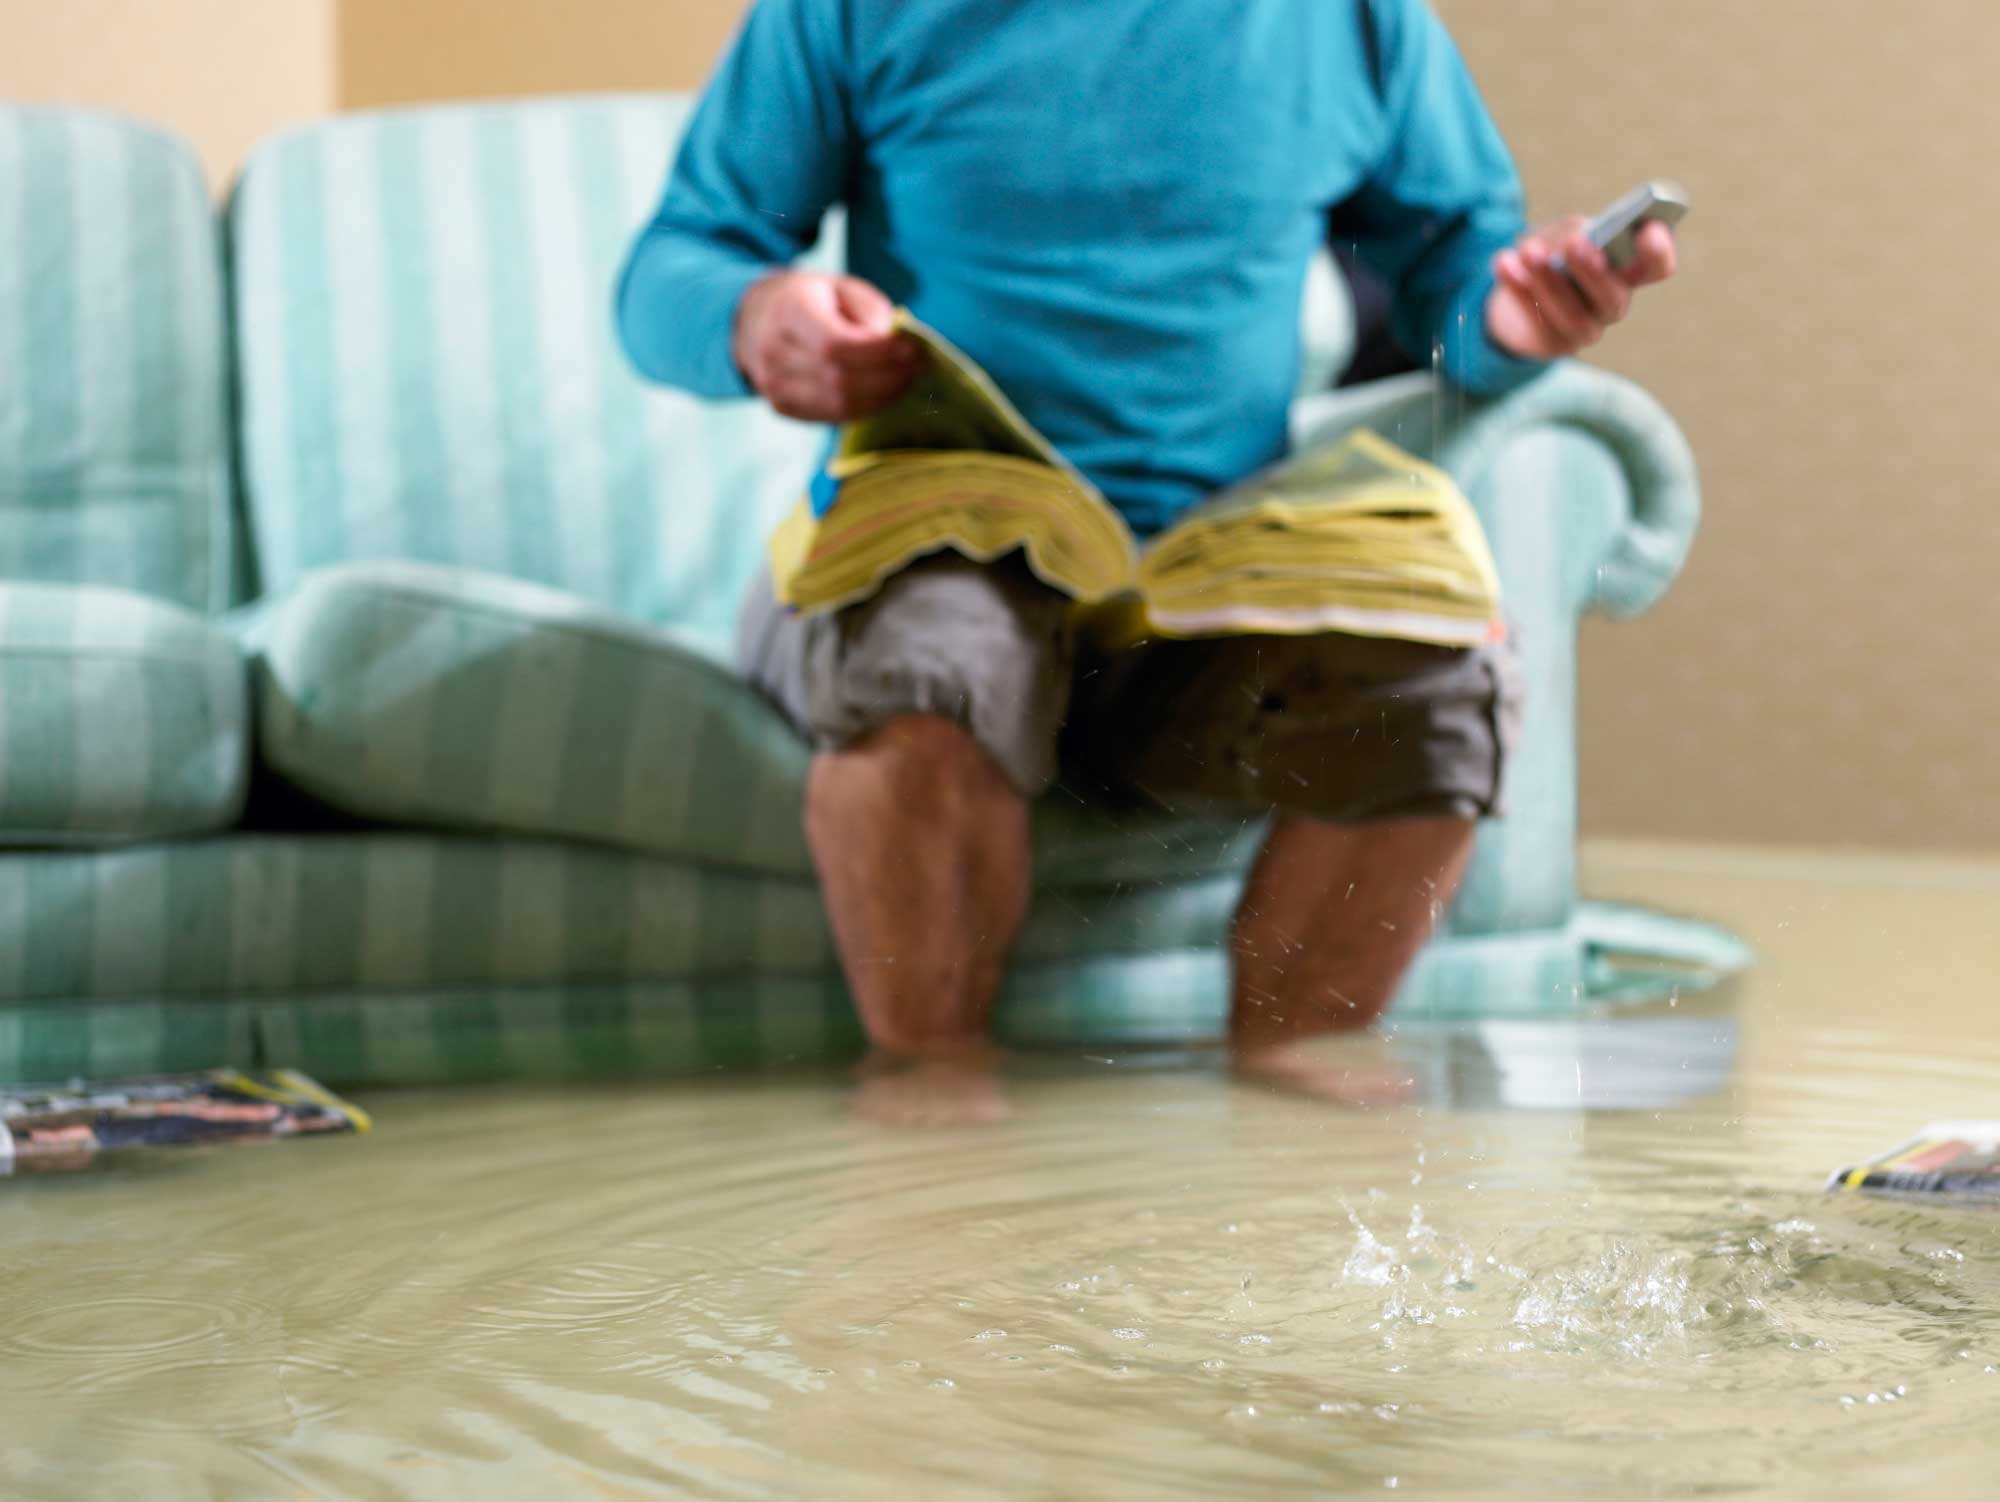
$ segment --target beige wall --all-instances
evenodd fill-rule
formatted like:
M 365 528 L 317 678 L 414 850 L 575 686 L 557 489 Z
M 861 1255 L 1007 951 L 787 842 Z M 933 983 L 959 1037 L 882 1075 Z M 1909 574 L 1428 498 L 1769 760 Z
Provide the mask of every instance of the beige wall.
M 339 51 L 342 106 L 355 108 L 440 98 L 518 95 L 569 90 L 689 88 L 700 84 L 742 12 L 741 0 L 590 0 L 586 3 L 561 3 L 557 0 L 340 0 Z
M 1584 674 L 1584 820 L 1593 831 L 1820 843 L 2000 847 L 2000 595 L 2000 451 L 1993 446 L 1999 313 L 1990 258 L 2000 231 L 2000 183 L 1982 161 L 2000 129 L 1992 60 L 2000 56 L 2000 7 L 1949 0 L 1763 0 L 1680 0 L 1652 6 L 1589 0 L 1438 0 L 1522 163 L 1538 213 L 1595 205 L 1646 175 L 1681 177 L 1696 203 L 1684 236 L 1686 271 L 1603 350 L 1602 363 L 1646 383 L 1686 427 L 1703 468 L 1707 515 L 1686 579 L 1651 617 L 1589 631 Z
M 334 105 L 334 0 L 0 0 L 0 98 L 24 102 L 78 104 L 130 113 L 169 126 L 191 140 L 217 189 L 224 187 L 249 147 L 277 128 L 326 113 Z

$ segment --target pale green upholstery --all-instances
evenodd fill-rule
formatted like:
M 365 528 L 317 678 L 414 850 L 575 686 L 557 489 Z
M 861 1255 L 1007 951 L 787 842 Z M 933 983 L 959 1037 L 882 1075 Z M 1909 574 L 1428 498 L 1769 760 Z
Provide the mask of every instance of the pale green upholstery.
M 208 613 L 227 604 L 230 556 L 226 352 L 220 246 L 200 169 L 174 138 L 132 122 L 83 112 L 0 107 L 0 579 L 118 587 Z
M 642 387 L 614 345 L 612 275 L 659 187 L 687 101 L 655 95 L 451 107 L 342 118 L 281 136 L 253 155 L 227 215 L 245 576 L 255 583 L 228 625 L 250 653 L 259 759 L 252 826 L 217 838 L 0 856 L 0 1079 L 258 1061 L 299 1064 L 339 1084 L 681 1069 L 829 1055 L 857 1041 L 798 824 L 807 748 L 728 668 L 733 614 L 771 523 L 798 491 L 822 436 L 747 403 L 713 405 Z M 1301 401 L 1294 426 L 1304 442 L 1364 421 L 1452 469 L 1488 519 L 1529 669 L 1529 732 L 1509 781 L 1510 818 L 1484 831 L 1470 883 L 1397 1004 L 1406 1015 L 1530 1015 L 1657 988 L 1664 953 L 1718 973 L 1744 958 L 1724 937 L 1578 903 L 1574 889 L 1573 632 L 1583 608 L 1638 609 L 1669 582 L 1696 524 L 1693 467 L 1673 425 L 1632 387 L 1578 366 L 1493 403 L 1463 403 L 1419 377 Z M 0 362 L 0 497 L 55 530 L 9 532 L 0 604 L 0 815 L 32 789 L 38 843 L 139 826 L 124 813 L 92 823 L 51 739 L 15 739 L 34 644 L 133 641 L 175 662 L 185 688 L 164 689 L 133 665 L 44 675 L 103 686 L 87 708 L 147 729 L 131 746 L 96 742 L 77 703 L 62 708 L 86 766 L 123 769 L 95 786 L 117 810 L 143 760 L 153 787 L 241 786 L 227 721 L 245 676 L 207 614 L 223 607 L 230 493 L 215 446 L 223 322 L 197 286 L 177 301 L 172 392 L 81 354 L 51 367 L 92 371 L 75 411 L 126 413 L 148 436 L 110 439 L 94 415 L 65 463 L 21 463 L 24 410 L 57 411 L 50 388 Z M 1037 810 L 1037 901 L 998 1020 L 1015 1042 L 1180 1041 L 1215 1035 L 1223 1016 L 1226 928 L 1256 824 L 1170 820 L 1086 807 L 1058 789 Z M 130 214 L 71 261 L 154 269 L 162 235 L 213 292 L 213 240 L 184 191 L 171 217 Z M 0 149 L 0 220 L 32 182 L 70 177 L 97 125 L 26 116 Z M 46 613 L 18 629 L 6 602 L 78 584 L 144 586 L 154 613 Z M 1344 295 L 1320 265 L 1304 312 L 1305 369 L 1324 382 L 1350 340 Z M 125 512 L 97 502 L 138 469 L 177 479 Z M 151 154 L 194 192 L 186 157 L 139 131 L 128 160 Z M 0 297 L 8 351 L 39 344 Z M 69 508 L 14 477 L 62 473 Z
M 687 108 L 684 100 L 660 96 L 463 107 L 350 117 L 280 137 L 255 153 L 236 191 L 231 215 L 245 488 L 263 591 L 280 596 L 325 564 L 392 558 L 450 565 L 537 583 L 640 620 L 682 622 L 726 636 L 737 586 L 759 561 L 765 530 L 793 500 L 818 451 L 819 431 L 778 418 L 755 402 L 716 405 L 645 387 L 628 368 L 611 329 L 611 287 L 629 240 L 650 206 Z
M 164 844 L 114 852 L 22 854 L 0 861 L 0 1078 L 48 1078 L 271 1059 L 341 1081 L 403 1082 L 649 1070 L 695 1072 L 726 1065 L 824 1057 L 858 1039 L 815 892 L 806 882 L 653 860 L 574 842 L 318 832 Z M 1222 936 L 1237 884 L 1227 876 L 1094 890 L 1056 889 L 1035 907 L 999 1012 L 1002 1035 L 1024 1043 L 1171 1042 L 1215 1036 L 1224 1017 Z M 1432 946 L 1407 990 L 1405 1010 L 1427 1016 L 1535 1015 L 1572 1008 L 1601 915 L 1584 908 L 1566 926 L 1566 946 L 1538 934 L 1469 937 Z M 1628 951 L 1653 938 L 1641 914 L 1612 935 Z M 1724 947 L 1709 962 L 1741 960 Z
M 116 842 L 198 833 L 231 823 L 243 805 L 248 766 L 248 723 L 244 666 L 236 646 L 214 624 L 174 607 L 130 592 L 90 587 L 0 583 L 0 845 Z
M 234 646 L 206 615 L 227 603 L 231 569 L 230 464 L 221 250 L 200 170 L 173 138 L 130 121 L 80 112 L 0 107 L 0 845 L 129 841 L 222 829 L 244 806 L 248 727 L 244 667 Z

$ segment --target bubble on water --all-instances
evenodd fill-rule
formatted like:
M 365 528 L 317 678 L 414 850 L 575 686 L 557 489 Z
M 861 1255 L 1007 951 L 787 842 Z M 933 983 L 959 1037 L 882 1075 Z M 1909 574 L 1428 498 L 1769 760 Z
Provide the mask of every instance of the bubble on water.
M 1239 1344 L 1248 1345 L 1267 1345 L 1271 1344 L 1271 1338 L 1267 1335 L 1259 1333 L 1252 1333 L 1239 1336 Z
M 990 1328 L 979 1332 L 972 1338 L 977 1341 L 989 1341 L 1004 1338 L 1007 1333 L 1004 1329 Z
M 934 1389 L 947 1390 L 953 1390 L 957 1385 L 953 1379 L 941 1377 L 934 1380 L 931 1385 Z
M 1129 1341 L 1144 1339 L 1146 1332 L 1142 1329 L 1134 1327 L 1115 1327 L 1110 1333 L 1116 1338 Z

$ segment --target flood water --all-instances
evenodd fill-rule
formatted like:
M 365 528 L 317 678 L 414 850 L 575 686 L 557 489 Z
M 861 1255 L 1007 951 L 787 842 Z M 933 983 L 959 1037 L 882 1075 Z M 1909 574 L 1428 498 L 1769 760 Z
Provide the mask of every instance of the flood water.
M 1731 921 L 1765 956 L 1732 993 L 1576 1022 L 1433 1029 L 1415 1019 L 1346 1051 L 1356 1081 L 1412 1078 L 1410 1097 L 1337 1109 L 1233 1086 L 1207 1059 L 1119 1054 L 1025 1061 L 1007 1082 L 1007 1119 L 984 1127 L 902 1132 L 857 1117 L 844 1079 L 818 1075 L 577 1089 L 373 1094 L 373 1136 L 160 1157 L 137 1168 L 0 1184 L 0 1495 L 9 1498 L 1292 1497 L 1407 1491 L 1426 1496 L 2000 1496 L 2000 1212 L 1823 1196 L 1829 1170 L 1891 1146 L 1931 1119 L 2000 1116 L 2000 866 L 1742 858 L 1685 850 L 1599 857 L 1591 886 Z

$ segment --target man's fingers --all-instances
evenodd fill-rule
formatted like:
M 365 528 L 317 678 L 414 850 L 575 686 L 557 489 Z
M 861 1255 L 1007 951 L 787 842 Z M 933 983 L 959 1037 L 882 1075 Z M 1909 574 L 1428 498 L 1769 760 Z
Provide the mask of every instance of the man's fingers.
M 1613 273 L 1605 256 L 1582 232 L 1570 237 L 1563 247 L 1562 254 L 1571 279 L 1580 292 L 1591 314 L 1601 323 L 1615 323 L 1624 317 L 1631 302 L 1631 288 Z
M 1532 239 L 1524 244 L 1520 253 L 1530 277 L 1529 295 L 1539 315 L 1563 341 L 1572 347 L 1580 347 L 1595 342 L 1601 334 L 1601 325 L 1588 308 L 1580 291 L 1567 275 L 1555 268 L 1551 254 L 1546 245 Z
M 816 421 L 842 421 L 880 409 L 896 399 L 908 386 L 914 371 L 897 368 L 869 371 L 844 370 L 799 353 L 781 360 L 768 373 L 768 395 L 785 414 Z
M 796 356 L 846 369 L 863 370 L 914 370 L 919 363 L 920 351 L 913 341 L 900 334 L 858 337 L 810 318 L 800 318 L 778 330 L 777 344 L 789 357 Z
M 867 330 L 850 322 L 832 308 L 831 302 L 823 304 L 816 301 L 798 304 L 777 331 L 780 346 L 832 364 L 855 369 L 915 369 L 920 352 L 912 340 L 890 328 L 884 331 Z
M 885 338 L 893 332 L 895 308 L 886 295 L 865 280 L 849 276 L 834 278 L 831 287 L 837 311 L 858 338 Z
M 1618 274 L 1627 287 L 1646 286 L 1666 280 L 1677 270 L 1677 248 L 1672 230 L 1665 224 L 1654 219 L 1643 225 L 1636 239 L 1635 258 Z
M 836 340 L 825 349 L 825 357 L 841 368 L 859 371 L 882 371 L 903 374 L 913 374 L 920 362 L 920 351 L 915 342 L 900 334 L 892 334 L 884 338 L 874 338 L 849 342 Z

